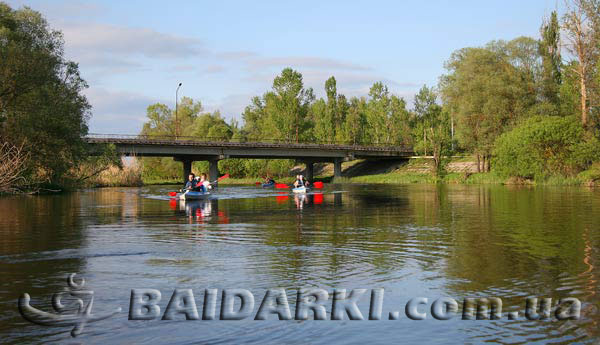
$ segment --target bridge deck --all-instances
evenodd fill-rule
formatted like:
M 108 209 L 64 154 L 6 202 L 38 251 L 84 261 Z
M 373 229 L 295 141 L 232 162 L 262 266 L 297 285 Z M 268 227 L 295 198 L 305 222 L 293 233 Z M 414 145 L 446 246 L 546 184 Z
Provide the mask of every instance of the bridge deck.
M 201 159 L 213 157 L 228 158 L 285 158 L 323 160 L 331 160 L 337 158 L 406 158 L 413 154 L 412 149 L 402 146 L 392 146 L 376 145 L 370 146 L 342 144 L 271 142 L 247 142 L 204 140 L 196 138 L 184 138 L 132 136 L 92 135 L 85 138 L 89 144 L 113 144 L 117 146 L 118 152 L 125 154 L 134 154 L 140 156 L 155 156 L 194 157 Z

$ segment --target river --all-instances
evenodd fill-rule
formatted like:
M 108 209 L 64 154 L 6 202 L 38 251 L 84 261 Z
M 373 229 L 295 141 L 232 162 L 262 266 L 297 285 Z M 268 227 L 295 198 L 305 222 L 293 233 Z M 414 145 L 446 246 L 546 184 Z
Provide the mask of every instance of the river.
M 169 186 L 93 189 L 60 195 L 0 197 L 0 343 L 7 344 L 81 343 L 88 344 L 148 343 L 157 344 L 278 344 L 497 343 L 505 344 L 596 343 L 600 340 L 598 302 L 600 219 L 600 191 L 586 188 L 443 185 L 327 185 L 323 190 L 300 196 L 257 187 L 224 186 L 208 200 L 184 203 L 168 199 Z M 49 327 L 30 323 L 20 316 L 16 301 L 26 292 L 31 296 L 31 306 L 52 313 L 52 294 L 67 289 L 67 276 L 76 272 L 75 283 L 85 278 L 83 290 L 94 291 L 93 315 L 107 315 L 120 306 L 121 312 L 106 319 L 87 323 L 79 336 L 72 338 L 70 326 Z M 201 317 L 205 289 L 217 289 L 220 304 L 222 289 L 246 289 L 256 297 L 252 315 L 242 320 L 185 320 L 183 313 L 172 320 L 161 320 L 175 289 L 191 289 Z M 327 320 L 278 320 L 278 314 L 271 314 L 265 321 L 253 320 L 268 289 L 284 288 L 293 318 L 298 288 L 319 288 L 328 291 Z M 502 298 L 502 318 L 498 320 L 463 320 L 460 311 L 447 321 L 433 318 L 430 311 L 431 303 L 441 297 L 453 297 L 461 307 L 463 299 L 473 297 Z M 562 298 L 575 297 L 583 304 L 579 320 L 529 320 L 523 316 L 527 297 L 552 298 L 554 303 Z M 369 289 L 357 303 L 365 321 L 330 320 L 333 289 L 361 289 Z M 132 289 L 153 289 L 161 292 L 160 317 L 150 321 L 128 320 Z M 415 296 L 429 299 L 417 309 L 427 315 L 425 320 L 410 320 L 405 314 L 406 303 Z M 371 292 L 383 288 L 381 320 L 368 320 Z M 512 311 L 521 312 L 516 320 L 509 320 L 506 313 Z M 388 313 L 398 311 L 399 320 L 389 320 Z

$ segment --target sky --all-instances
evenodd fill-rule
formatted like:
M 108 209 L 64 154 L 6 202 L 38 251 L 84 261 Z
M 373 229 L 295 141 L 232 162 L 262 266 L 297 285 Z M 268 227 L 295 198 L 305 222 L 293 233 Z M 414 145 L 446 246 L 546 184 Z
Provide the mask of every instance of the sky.
M 521 36 L 539 37 L 539 28 L 543 18 L 560 5 L 558 0 L 396 1 L 162 1 L 4 0 L 13 8 L 27 6 L 42 13 L 52 28 L 64 32 L 66 58 L 78 63 L 83 77 L 90 85 L 85 93 L 92 107 L 90 133 L 119 134 L 138 134 L 145 120 L 148 105 L 160 102 L 174 108 L 177 84 L 182 83 L 179 94 L 201 102 L 206 111 L 219 110 L 224 118 L 242 120 L 241 114 L 253 96 L 261 95 L 270 89 L 274 78 L 287 66 L 302 73 L 305 86 L 313 88 L 318 97 L 324 96 L 324 83 L 331 76 L 336 76 L 338 91 L 348 96 L 366 96 L 371 85 L 378 81 L 384 82 L 392 93 L 405 98 L 411 108 L 414 95 L 423 85 L 434 86 L 444 71 L 444 63 L 456 49 L 479 46 L 493 40 L 508 40 Z

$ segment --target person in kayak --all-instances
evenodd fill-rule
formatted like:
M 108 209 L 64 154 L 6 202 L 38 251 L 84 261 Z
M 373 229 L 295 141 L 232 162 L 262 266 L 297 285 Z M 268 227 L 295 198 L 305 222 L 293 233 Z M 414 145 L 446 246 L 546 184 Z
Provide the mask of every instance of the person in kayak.
M 204 193 L 206 193 L 211 187 L 210 183 L 208 180 L 207 175 L 206 173 L 202 173 L 198 182 L 196 186 L 198 189 Z
M 264 181 L 264 184 L 268 185 L 273 184 L 275 184 L 275 180 L 268 175 L 267 175 Z
M 295 189 L 296 188 L 304 186 L 304 187 L 308 187 L 309 183 L 309 182 L 304 179 L 303 175 L 297 175 L 296 180 L 293 185 L 294 185 Z
M 184 190 L 193 190 L 196 184 L 195 178 L 195 174 L 191 173 L 190 173 L 188 177 L 188 180 L 185 185 Z

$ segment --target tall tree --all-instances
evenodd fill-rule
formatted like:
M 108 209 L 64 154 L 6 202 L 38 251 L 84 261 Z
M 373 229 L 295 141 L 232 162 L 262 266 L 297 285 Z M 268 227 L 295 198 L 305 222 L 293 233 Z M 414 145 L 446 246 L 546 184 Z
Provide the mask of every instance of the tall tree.
M 562 74 L 561 72 L 562 60 L 560 52 L 560 28 L 556 11 L 552 11 L 549 19 L 545 20 L 540 29 L 541 39 L 539 43 L 539 52 L 542 58 L 542 70 L 541 93 L 544 100 L 556 106 L 559 106 L 560 98 L 560 86 L 562 82 Z
M 566 3 L 567 10 L 563 17 L 563 27 L 565 30 L 567 43 L 566 47 L 570 54 L 574 57 L 576 64 L 571 64 L 579 80 L 580 108 L 580 116 L 582 125 L 587 128 L 589 121 L 589 98 L 593 82 L 594 70 L 598 61 L 599 50 L 598 37 L 599 33 L 597 32 L 600 13 L 597 12 L 600 8 L 598 0 L 572 0 Z
M 364 143 L 365 139 L 365 129 L 367 121 L 366 114 L 367 102 L 364 98 L 351 97 L 348 107 L 347 116 L 343 126 L 343 130 L 347 141 L 355 145 Z
M 34 180 L 41 180 L 60 183 L 73 167 L 85 157 L 85 145 L 82 139 L 88 132 L 87 122 L 90 116 L 90 106 L 82 92 L 88 86 L 80 76 L 77 64 L 64 58 L 64 41 L 61 33 L 51 29 L 41 14 L 26 7 L 15 11 L 5 3 L 0 1 L 0 141 L 9 142 L 35 155 L 27 168 Z
M 285 68 L 280 75 L 275 78 L 273 82 L 273 91 L 264 95 L 266 105 L 265 108 L 267 121 L 266 126 L 270 126 L 276 139 L 285 139 L 289 141 L 299 141 L 306 138 L 305 130 L 311 126 L 308 120 L 308 113 L 310 105 L 314 100 L 314 94 L 311 88 L 305 89 L 303 83 L 302 74 L 289 68 Z
M 415 97 L 414 104 L 414 118 L 412 122 L 414 141 L 414 150 L 418 152 L 422 150 L 425 154 L 428 152 L 432 153 L 434 163 L 433 168 L 435 174 L 439 174 L 442 169 L 442 155 L 450 153 L 451 141 L 451 128 L 449 112 L 445 111 L 437 102 L 437 93 L 433 87 L 428 88 L 425 84 Z
M 246 107 L 242 115 L 244 121 L 244 125 L 242 129 L 242 135 L 247 139 L 253 141 L 257 141 L 263 137 L 263 124 L 266 116 L 264 100 L 262 97 L 257 96 L 253 97 L 250 105 Z
M 444 102 L 457 119 L 457 137 L 462 146 L 485 160 L 489 160 L 495 139 L 504 131 L 513 126 L 516 121 L 527 113 L 536 100 L 535 92 L 531 91 L 532 77 L 525 69 L 512 65 L 510 56 L 501 51 L 483 48 L 464 48 L 453 53 L 450 59 L 446 64 L 449 73 L 441 78 L 440 86 Z

